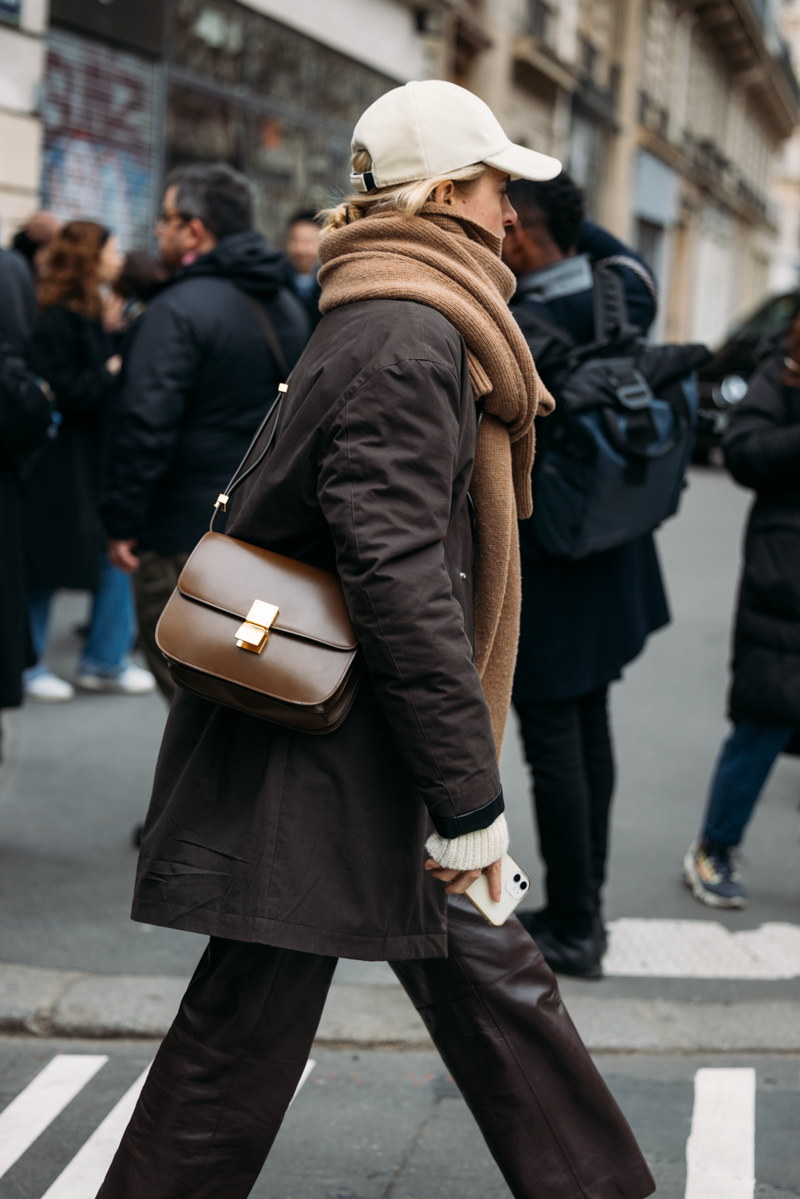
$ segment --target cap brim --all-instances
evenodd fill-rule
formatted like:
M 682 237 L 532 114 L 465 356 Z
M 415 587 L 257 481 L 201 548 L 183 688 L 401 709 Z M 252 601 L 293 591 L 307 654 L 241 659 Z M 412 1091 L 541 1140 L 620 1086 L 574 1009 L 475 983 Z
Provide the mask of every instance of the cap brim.
M 562 164 L 558 159 L 521 146 L 510 143 L 507 148 L 483 160 L 487 164 L 514 177 L 534 181 L 546 181 L 555 178 L 562 170 Z

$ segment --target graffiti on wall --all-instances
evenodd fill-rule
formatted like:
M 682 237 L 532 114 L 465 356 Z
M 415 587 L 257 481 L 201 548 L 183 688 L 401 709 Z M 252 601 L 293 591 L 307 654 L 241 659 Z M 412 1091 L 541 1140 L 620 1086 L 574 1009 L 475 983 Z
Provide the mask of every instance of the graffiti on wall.
M 102 222 L 118 235 L 124 249 L 148 246 L 151 237 L 155 180 L 153 166 L 155 102 L 155 67 L 139 57 L 60 31 L 50 35 L 45 79 L 43 203 L 63 219 L 89 218 Z

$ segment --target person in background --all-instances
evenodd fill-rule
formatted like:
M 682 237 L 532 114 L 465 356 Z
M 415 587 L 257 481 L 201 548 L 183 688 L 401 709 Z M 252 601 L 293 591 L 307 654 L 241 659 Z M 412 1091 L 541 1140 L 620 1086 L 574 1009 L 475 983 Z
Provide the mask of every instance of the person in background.
M 315 213 L 311 211 L 300 211 L 292 217 L 287 228 L 286 251 L 291 264 L 291 284 L 307 311 L 312 331 L 321 319 L 319 304 L 321 289 L 317 279 L 319 264 L 318 254 L 319 250 L 320 226 Z
M 23 352 L 29 338 L 36 316 L 37 310 L 34 280 L 27 263 L 17 254 L 10 250 L 0 249 L 0 333 L 17 355 Z
M 553 969 L 578 976 L 599 977 L 605 946 L 601 894 L 605 877 L 610 811 L 615 775 L 608 709 L 608 686 L 642 649 L 649 634 L 669 621 L 668 610 L 652 535 L 578 561 L 552 556 L 537 543 L 531 522 L 520 523 L 523 601 L 520 639 L 513 698 L 533 782 L 540 849 L 546 870 L 546 908 L 519 916 Z M 506 238 L 503 257 L 518 278 L 511 310 L 521 317 L 525 308 L 568 332 L 579 345 L 593 341 L 594 334 L 592 267 L 605 261 L 623 280 L 630 319 L 645 333 L 656 315 L 654 280 L 645 264 L 622 243 L 584 219 L 583 196 L 566 172 L 547 183 L 512 182 L 508 194 L 519 216 Z M 541 428 L 540 459 L 559 417 L 553 367 L 544 356 L 535 358 L 546 385 L 553 386 L 557 414 Z
M 122 337 L 120 348 L 124 358 L 125 348 L 129 348 L 127 334 L 137 320 L 143 315 L 147 305 L 169 278 L 169 271 L 161 259 L 155 255 L 140 251 L 132 251 L 127 254 L 119 277 L 114 287 L 114 298 L 116 302 L 113 313 L 114 332 Z
M 698 901 L 716 908 L 745 908 L 748 897 L 736 867 L 735 854 L 776 759 L 800 733 L 800 317 L 792 327 L 788 345 L 769 355 L 752 377 L 745 399 L 734 408 L 722 443 L 726 466 L 737 483 L 756 492 L 744 545 L 744 560 L 735 625 L 729 712 L 734 728 L 722 746 L 711 783 L 702 830 L 684 857 L 683 878 Z
M 25 523 L 30 623 L 36 662 L 25 674 L 25 695 L 31 699 L 54 702 L 73 698 L 73 686 L 50 671 L 46 663 L 47 638 L 52 597 L 60 587 L 94 592 L 89 628 L 78 668 L 77 683 L 87 690 L 139 694 L 153 690 L 154 678 L 129 660 L 135 634 L 131 580 L 106 559 L 98 507 L 102 478 L 102 442 L 104 418 L 115 390 L 122 359 L 113 354 L 103 322 L 103 289 L 114 286 L 122 266 L 122 256 L 110 231 L 92 221 L 69 221 L 49 245 L 47 267 L 39 287 L 40 314 L 34 324 L 28 355 L 30 368 L 52 386 L 60 418 L 58 434 L 36 460 L 25 481 Z
M 12 250 L 26 267 L 32 277 L 36 278 L 40 267 L 43 253 L 52 242 L 59 230 L 62 222 L 51 212 L 44 210 L 33 213 L 12 240 Z
M 214 502 L 240 461 L 282 378 L 297 360 L 309 337 L 307 314 L 289 286 L 289 265 L 284 253 L 270 249 L 254 227 L 252 197 L 246 178 L 225 164 L 200 164 L 178 168 L 168 179 L 157 229 L 161 258 L 172 275 L 141 316 L 125 365 L 125 380 L 109 439 L 107 474 L 102 508 L 112 563 L 133 575 L 142 647 L 164 697 L 170 702 L 175 685 L 154 639 L 157 621 L 195 544 L 206 531 Z M 265 317 L 286 363 L 278 364 L 264 329 Z
M 49 389 L 32 378 L 23 359 L 0 333 L 0 509 L 2 516 L 0 523 L 0 711 L 20 706 L 23 696 L 22 675 L 33 659 L 28 621 L 27 594 L 25 582 L 21 478 L 24 465 L 43 442 L 50 426 L 51 408 Z M 0 760 L 2 760 L 2 725 L 0 725 Z

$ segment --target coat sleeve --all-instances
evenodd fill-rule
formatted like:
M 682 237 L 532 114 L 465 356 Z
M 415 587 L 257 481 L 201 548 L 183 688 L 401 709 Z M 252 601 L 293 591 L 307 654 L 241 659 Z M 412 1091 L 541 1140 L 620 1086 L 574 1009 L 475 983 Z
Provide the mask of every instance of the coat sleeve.
M 779 360 L 771 359 L 752 378 L 746 397 L 733 412 L 723 440 L 723 448 L 727 468 L 738 483 L 759 492 L 769 492 L 796 485 L 800 474 L 800 423 L 789 424 Z
M 449 839 L 490 825 L 504 809 L 490 719 L 459 604 L 453 595 L 442 546 L 449 525 L 460 433 L 461 383 L 450 366 L 430 361 L 406 360 L 373 372 L 341 406 L 323 452 L 317 494 L 335 543 L 337 566 L 352 619 L 364 653 L 373 686 L 410 773 L 440 835 Z
M 56 306 L 45 311 L 38 317 L 32 332 L 28 356 L 31 369 L 48 382 L 54 393 L 59 412 L 69 420 L 101 416 L 112 397 L 116 387 L 115 377 L 106 369 L 104 360 L 97 358 L 88 361 L 87 346 L 93 354 L 97 352 L 82 321 L 60 307 Z
M 113 412 L 108 441 L 106 473 L 101 511 L 109 537 L 125 540 L 136 538 L 147 518 L 157 484 L 169 468 L 180 432 L 182 419 L 201 364 L 201 349 L 186 318 L 166 296 L 164 302 L 154 302 L 143 315 L 124 370 L 125 383 L 121 397 Z

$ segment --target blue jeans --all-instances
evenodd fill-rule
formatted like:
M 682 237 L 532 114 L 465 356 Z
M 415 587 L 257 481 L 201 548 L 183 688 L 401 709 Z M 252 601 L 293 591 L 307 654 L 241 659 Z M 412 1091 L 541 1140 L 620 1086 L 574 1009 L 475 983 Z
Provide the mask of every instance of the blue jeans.
M 728 846 L 739 845 L 758 799 L 776 759 L 790 741 L 794 732 L 793 728 L 744 721 L 736 725 L 722 747 L 711 784 L 702 837 L 709 841 Z
M 98 588 L 94 595 L 88 635 L 79 664 L 79 674 L 117 675 L 125 669 L 136 634 L 133 594 L 130 576 L 113 566 L 104 555 Z M 28 605 L 32 639 L 37 659 L 37 664 L 26 673 L 26 679 L 46 672 L 45 655 L 53 590 L 38 589 L 30 592 Z

